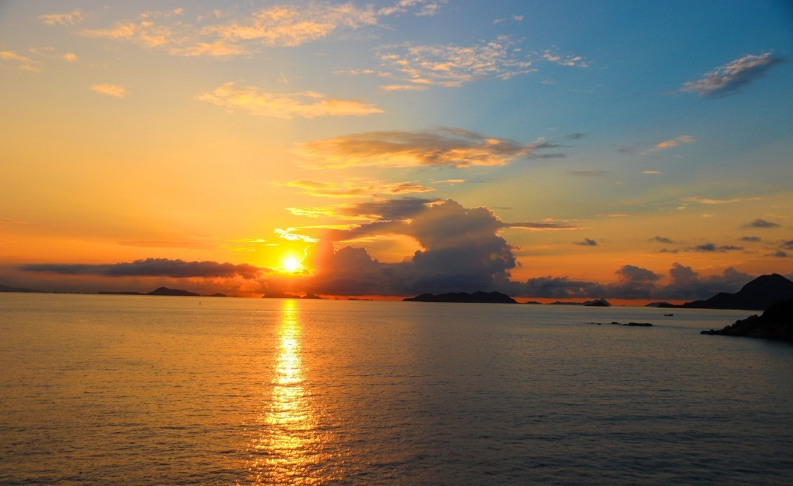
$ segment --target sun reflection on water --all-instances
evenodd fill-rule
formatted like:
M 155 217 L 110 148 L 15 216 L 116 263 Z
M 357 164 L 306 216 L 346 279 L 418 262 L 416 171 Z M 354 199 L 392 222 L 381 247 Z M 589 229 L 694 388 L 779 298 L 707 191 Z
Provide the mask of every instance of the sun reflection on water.
M 313 407 L 311 397 L 304 384 L 304 374 L 301 350 L 301 339 L 302 329 L 297 301 L 284 299 L 279 330 L 279 347 L 273 370 L 271 396 L 257 419 L 259 434 L 249 443 L 250 458 L 247 465 L 251 484 L 257 485 L 270 484 L 318 484 L 334 479 L 326 464 L 330 456 L 327 450 L 328 436 L 320 432 L 319 418 Z

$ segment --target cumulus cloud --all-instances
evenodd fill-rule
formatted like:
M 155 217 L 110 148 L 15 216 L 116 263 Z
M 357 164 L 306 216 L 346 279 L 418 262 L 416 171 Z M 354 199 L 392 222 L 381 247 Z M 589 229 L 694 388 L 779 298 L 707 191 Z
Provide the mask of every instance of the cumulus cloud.
M 124 98 L 126 95 L 126 90 L 123 86 L 119 85 L 111 84 L 94 84 L 89 88 L 93 91 L 101 94 L 118 98 Z
M 482 42 L 471 46 L 459 46 L 451 44 L 423 45 L 405 44 L 385 47 L 380 50 L 379 57 L 384 68 L 408 83 L 425 86 L 459 87 L 466 83 L 481 79 L 494 78 L 505 80 L 521 74 L 531 73 L 537 70 L 531 68 L 531 62 L 516 49 L 517 43 L 508 36 L 499 36 L 495 40 Z
M 745 228 L 759 228 L 763 229 L 780 227 L 780 225 L 776 223 L 767 221 L 759 218 L 751 222 L 747 223 L 742 226 Z
M 509 271 L 517 265 L 512 248 L 499 233 L 509 228 L 548 229 L 569 229 L 573 227 L 560 222 L 516 223 L 503 222 L 492 210 L 484 207 L 466 208 L 452 200 L 440 200 L 413 198 L 371 201 L 334 207 L 334 216 L 345 218 L 368 217 L 368 223 L 330 227 L 312 227 L 292 229 L 290 233 L 324 242 L 317 245 L 319 254 L 311 254 L 307 264 L 318 271 L 308 287 L 314 293 L 329 293 L 329 289 L 340 286 L 348 292 L 356 288 L 356 293 L 375 293 L 374 288 L 400 295 L 416 292 L 435 292 L 493 290 L 503 283 L 509 281 Z M 398 264 L 379 263 L 359 249 L 346 249 L 336 252 L 331 251 L 330 242 L 350 242 L 390 236 L 406 236 L 414 240 L 420 247 L 411 257 Z M 340 257 L 348 259 L 357 254 L 349 269 L 337 261 Z
M 0 51 L 0 67 L 7 69 L 15 69 L 33 72 L 39 72 L 40 70 L 32 59 L 28 57 L 20 55 L 13 51 Z
M 653 296 L 657 298 L 666 299 L 695 300 L 708 298 L 720 292 L 727 292 L 734 293 L 753 278 L 752 276 L 738 271 L 731 267 L 724 270 L 721 275 L 714 275 L 707 277 L 702 277 L 690 267 L 682 265 L 676 262 L 669 271 L 669 284 L 661 288 Z
M 762 77 L 774 66 L 786 62 L 780 58 L 775 57 L 769 52 L 759 55 L 747 55 L 720 66 L 707 73 L 700 79 L 696 81 L 687 82 L 680 88 L 681 92 L 697 93 L 700 97 L 713 98 L 722 97 L 739 92 L 741 88 Z
M 253 86 L 237 87 L 234 82 L 228 82 L 216 88 L 211 92 L 198 95 L 194 99 L 211 103 L 232 110 L 239 110 L 254 115 L 290 119 L 297 115 L 307 119 L 324 116 L 359 116 L 380 113 L 384 112 L 375 106 L 360 101 L 329 98 L 316 92 L 307 92 L 283 94 L 277 94 L 264 92 Z
M 236 265 L 229 263 L 221 263 L 210 261 L 188 261 L 157 258 L 144 259 L 130 262 L 111 264 L 29 264 L 20 266 L 19 269 L 26 272 L 43 272 L 64 275 L 91 275 L 109 277 L 159 277 L 182 278 L 200 277 L 207 278 L 226 278 L 241 277 L 245 279 L 255 279 L 261 275 L 263 269 L 247 264 Z
M 369 166 L 390 167 L 438 166 L 461 168 L 475 166 L 486 166 L 505 165 L 517 158 L 530 156 L 540 149 L 534 144 L 523 144 L 504 139 L 485 136 L 477 133 L 455 128 L 443 128 L 435 130 L 368 132 L 313 141 L 299 145 L 296 149 L 296 153 L 302 156 L 307 165 L 320 168 L 336 168 Z
M 387 183 L 382 181 L 353 179 L 339 183 L 308 180 L 296 181 L 290 181 L 284 185 L 301 189 L 301 193 L 318 197 L 349 198 L 368 197 L 382 195 L 401 195 L 413 193 L 422 193 L 431 192 L 436 189 L 414 182 L 401 182 Z
M 689 144 L 694 143 L 698 140 L 688 135 L 682 135 L 671 139 L 657 143 L 655 146 L 642 153 L 644 155 L 650 153 L 659 151 L 680 146 L 682 144 Z

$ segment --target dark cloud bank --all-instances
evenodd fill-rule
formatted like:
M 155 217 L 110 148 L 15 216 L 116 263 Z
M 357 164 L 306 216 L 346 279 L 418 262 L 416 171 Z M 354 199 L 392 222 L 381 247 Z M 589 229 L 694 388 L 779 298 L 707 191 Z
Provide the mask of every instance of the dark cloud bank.
M 311 274 L 287 276 L 250 265 L 212 262 L 194 262 L 153 258 L 126 263 L 99 265 L 69 264 L 28 264 L 18 268 L 26 273 L 32 272 L 74 276 L 125 277 L 235 279 L 242 282 L 249 292 L 294 292 L 330 295 L 414 295 L 420 293 L 499 291 L 515 296 L 558 299 L 573 298 L 602 298 L 690 300 L 709 297 L 720 291 L 735 292 L 753 277 L 729 268 L 720 275 L 701 277 L 691 268 L 676 263 L 669 271 L 666 285 L 659 284 L 664 276 L 638 266 L 626 265 L 616 271 L 617 282 L 605 284 L 562 277 L 544 276 L 521 281 L 512 281 L 510 271 L 518 265 L 511 246 L 500 234 L 506 228 L 518 228 L 532 230 L 569 230 L 578 228 L 563 222 L 504 222 L 486 207 L 466 208 L 453 200 L 410 199 L 368 202 L 345 206 L 341 212 L 346 217 L 367 217 L 371 221 L 341 229 L 306 228 L 293 232 L 320 240 L 305 254 L 304 265 L 312 270 Z M 384 263 L 372 258 L 364 248 L 354 247 L 355 241 L 383 235 L 405 235 L 417 241 L 422 248 L 400 263 Z M 594 240 L 585 239 L 583 244 L 591 246 Z

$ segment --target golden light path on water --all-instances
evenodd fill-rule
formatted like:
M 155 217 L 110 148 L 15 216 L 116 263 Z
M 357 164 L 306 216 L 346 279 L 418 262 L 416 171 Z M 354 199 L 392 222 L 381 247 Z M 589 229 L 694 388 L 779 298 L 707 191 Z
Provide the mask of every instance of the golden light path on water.
M 311 397 L 305 386 L 305 379 L 302 359 L 301 340 L 302 328 L 298 303 L 293 300 L 284 300 L 278 334 L 279 347 L 273 370 L 271 395 L 257 418 L 258 435 L 251 440 L 248 448 L 250 457 L 247 466 L 250 476 L 250 483 L 254 485 L 275 484 L 319 484 L 333 479 L 335 475 L 327 465 L 329 457 L 328 449 L 329 435 L 321 431 L 319 416 L 313 407 Z

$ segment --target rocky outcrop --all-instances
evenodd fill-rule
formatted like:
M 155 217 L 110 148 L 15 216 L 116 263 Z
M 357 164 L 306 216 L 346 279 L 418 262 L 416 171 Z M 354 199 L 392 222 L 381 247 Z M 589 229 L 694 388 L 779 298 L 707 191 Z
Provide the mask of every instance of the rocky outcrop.
M 415 297 L 402 299 L 404 301 L 431 302 L 473 303 L 518 303 L 508 295 L 497 292 L 485 292 L 479 291 L 472 294 L 464 292 L 440 294 L 439 295 L 427 294 L 422 294 Z
M 745 319 L 737 321 L 733 324 L 719 330 L 702 331 L 701 334 L 731 336 L 739 336 L 788 341 L 793 342 L 793 298 L 774 304 L 767 308 L 761 316 L 753 315 Z

